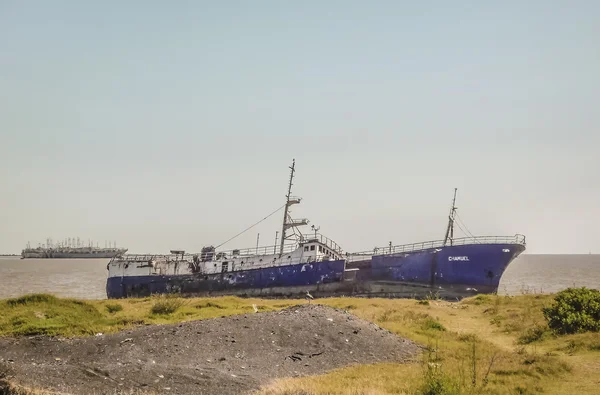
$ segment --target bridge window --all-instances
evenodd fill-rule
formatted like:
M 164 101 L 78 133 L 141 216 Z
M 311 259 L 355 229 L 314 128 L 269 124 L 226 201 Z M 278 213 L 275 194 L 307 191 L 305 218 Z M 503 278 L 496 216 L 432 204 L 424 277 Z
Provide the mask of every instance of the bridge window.
M 223 262 L 222 265 L 222 269 L 221 267 L 222 273 L 224 273 L 228 272 L 228 262 Z
M 304 249 L 304 251 L 308 251 L 309 250 L 309 246 L 305 246 Z
M 315 250 L 315 246 L 313 245 L 310 247 L 311 251 L 314 251 Z

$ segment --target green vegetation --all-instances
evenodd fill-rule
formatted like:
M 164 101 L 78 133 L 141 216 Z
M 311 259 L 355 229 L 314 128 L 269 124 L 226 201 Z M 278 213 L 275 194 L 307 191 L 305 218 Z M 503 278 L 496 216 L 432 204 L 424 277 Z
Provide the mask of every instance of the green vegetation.
M 283 301 L 277 300 L 243 299 L 235 297 L 207 298 L 180 298 L 176 296 L 156 296 L 138 299 L 123 299 L 118 302 L 105 300 L 101 301 L 85 301 L 61 298 L 44 294 L 36 294 L 10 299 L 0 300 L 0 336 L 24 336 L 41 335 L 70 337 L 92 335 L 99 333 L 110 333 L 140 325 L 170 323 L 227 316 L 237 314 L 254 313 L 253 303 L 261 311 L 270 311 L 284 308 L 302 302 L 298 300 Z
M 437 347 L 433 347 L 429 346 L 427 350 L 423 365 L 424 369 L 423 377 L 421 386 L 417 390 L 417 394 L 424 395 L 456 395 L 460 394 L 460 385 L 449 375 L 443 371 L 442 364 L 437 352 Z
M 428 330 L 444 331 L 446 330 L 444 326 L 438 321 L 430 317 L 428 317 L 424 319 L 422 327 L 423 329 Z
M 519 336 L 518 341 L 519 344 L 529 344 L 540 340 L 544 338 L 544 337 L 548 332 L 548 328 L 542 325 L 536 325 L 525 330 L 524 333 Z
M 19 298 L 9 299 L 0 302 L 0 335 L 20 336 L 39 335 L 58 336 L 91 335 L 111 324 L 92 304 L 78 300 L 57 298 L 51 295 L 38 294 L 24 296 Z
M 105 305 L 107 312 L 111 313 L 115 313 L 123 310 L 123 306 L 117 303 L 110 303 Z
M 600 369 L 600 332 L 566 334 L 548 325 L 547 318 L 580 305 L 587 317 L 594 317 L 595 292 L 570 290 L 567 297 L 556 295 L 526 295 L 513 297 L 493 295 L 479 295 L 454 303 L 429 298 L 427 304 L 408 299 L 328 298 L 313 302 L 347 310 L 392 332 L 427 346 L 422 357 L 408 364 L 382 363 L 371 365 L 357 365 L 335 370 L 325 375 L 277 380 L 260 391 L 259 395 L 362 394 L 498 394 L 551 394 L 593 393 L 597 391 L 597 374 Z M 255 308 L 259 311 L 272 311 L 307 302 L 303 300 L 275 300 L 245 299 L 234 297 L 204 298 L 152 297 L 114 301 L 83 301 L 56 298 L 49 295 L 29 295 L 25 297 L 0 301 L 0 336 L 34 335 L 81 336 L 113 332 L 138 325 L 161 323 L 170 323 L 240 314 L 254 314 Z
M 154 303 L 151 308 L 151 313 L 154 314 L 165 315 L 169 315 L 176 312 L 184 303 L 182 299 L 176 296 L 170 295 L 166 295 L 164 296 L 160 296 Z
M 570 288 L 560 292 L 555 296 L 553 305 L 543 309 L 543 314 L 548 322 L 548 326 L 557 334 L 570 334 L 588 332 L 600 332 L 600 290 L 582 288 Z
M 460 394 L 460 387 L 454 382 L 450 376 L 441 371 L 441 364 L 433 363 L 427 363 L 422 385 L 418 392 L 423 395 L 456 395 Z

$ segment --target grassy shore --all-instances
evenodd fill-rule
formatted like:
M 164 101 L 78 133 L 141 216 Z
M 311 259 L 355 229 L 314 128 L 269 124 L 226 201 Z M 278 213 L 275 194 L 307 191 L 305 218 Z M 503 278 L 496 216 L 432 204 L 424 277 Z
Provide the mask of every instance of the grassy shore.
M 428 346 L 419 363 L 360 365 L 339 369 L 321 376 L 278 380 L 260 391 L 260 395 L 344 394 L 548 394 L 597 393 L 600 381 L 600 333 L 559 336 L 554 335 L 548 330 L 541 308 L 552 304 L 552 295 L 525 295 L 513 297 L 490 295 L 480 295 L 455 303 L 436 300 L 334 298 L 322 299 L 312 302 L 345 309 L 362 318 L 373 322 L 399 335 Z M 112 301 L 85 301 L 57 298 L 47 295 L 30 295 L 0 301 L 0 336 L 28 336 L 32 335 L 81 336 L 113 332 L 140 325 L 170 323 L 240 314 L 275 310 L 307 302 L 303 300 L 268 300 L 231 297 L 185 299 L 169 297 L 158 297 Z

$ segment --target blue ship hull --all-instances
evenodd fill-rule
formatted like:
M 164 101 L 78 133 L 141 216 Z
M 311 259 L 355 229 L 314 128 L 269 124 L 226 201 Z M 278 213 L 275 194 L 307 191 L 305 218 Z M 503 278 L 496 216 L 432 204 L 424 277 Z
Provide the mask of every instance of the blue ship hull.
M 511 261 L 524 251 L 525 246 L 520 244 L 464 244 L 455 246 L 446 246 L 399 254 L 375 255 L 369 260 L 347 264 L 346 260 L 326 261 L 205 275 L 197 274 L 164 276 L 158 275 L 109 277 L 106 288 L 108 298 L 136 297 L 167 293 L 178 293 L 190 295 L 303 296 L 308 290 L 316 296 L 350 295 L 361 296 L 422 296 L 433 291 L 440 291 L 441 296 L 451 298 L 462 297 L 476 293 L 489 293 L 496 292 L 502 275 Z
M 113 277 L 108 278 L 106 288 L 108 298 L 136 297 L 168 293 L 197 294 L 231 293 L 236 294 L 244 293 L 248 290 L 293 287 L 299 287 L 304 289 L 304 293 L 313 286 L 341 282 L 345 266 L 345 261 L 341 261 L 326 261 L 265 268 L 205 275 L 197 274 L 165 276 L 157 275 Z
M 373 256 L 371 262 L 369 270 L 360 270 L 357 275 L 358 281 L 389 281 L 425 285 L 429 288 L 470 292 L 488 293 L 497 291 L 500 280 L 506 268 L 518 255 L 524 251 L 525 246 L 518 244 L 467 244 L 463 245 L 439 247 L 411 253 Z

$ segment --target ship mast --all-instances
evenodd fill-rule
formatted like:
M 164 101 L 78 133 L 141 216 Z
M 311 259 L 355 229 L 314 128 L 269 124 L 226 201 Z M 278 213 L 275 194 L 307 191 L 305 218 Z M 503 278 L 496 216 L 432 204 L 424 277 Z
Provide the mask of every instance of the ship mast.
M 444 240 L 443 245 L 446 246 L 448 241 L 449 239 L 450 241 L 450 245 L 454 244 L 453 243 L 454 224 L 456 211 L 457 207 L 455 206 L 457 189 L 455 187 L 453 200 L 452 205 L 449 216 L 449 220 Z
M 288 189 L 286 197 L 286 203 L 284 209 L 284 214 L 281 234 L 280 251 L 280 256 L 283 255 L 284 248 L 286 239 L 288 238 L 286 234 L 286 230 L 294 227 L 308 224 L 308 221 L 306 219 L 296 220 L 292 220 L 289 214 L 289 210 L 290 206 L 300 203 L 300 198 L 293 198 L 291 195 L 291 190 L 293 183 L 293 179 L 295 171 L 295 160 L 294 158 L 292 163 L 289 182 Z

